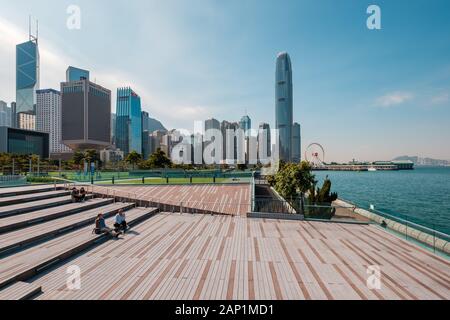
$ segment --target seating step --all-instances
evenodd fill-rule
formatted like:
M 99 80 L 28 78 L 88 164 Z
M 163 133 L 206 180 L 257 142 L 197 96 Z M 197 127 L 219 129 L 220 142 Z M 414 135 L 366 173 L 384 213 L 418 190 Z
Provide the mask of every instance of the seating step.
M 97 235 L 92 233 L 94 225 L 90 225 L 57 238 L 27 249 L 10 256 L 6 259 L 0 259 L 0 290 L 8 285 L 17 281 L 25 281 L 53 267 L 57 264 L 78 254 L 100 243 L 110 239 L 110 235 Z M 160 212 L 157 208 L 134 208 L 126 212 L 127 221 L 130 227 L 132 227 Z M 114 217 L 106 219 L 107 226 L 111 226 L 114 221 Z
M 29 203 L 22 203 L 4 207 L 0 207 L 0 219 L 3 218 L 15 215 L 23 214 L 43 209 L 50 208 L 67 204 L 72 203 L 71 196 L 64 196 L 60 197 L 51 199 L 47 199 L 36 201 Z M 93 198 L 93 195 L 87 195 L 86 199 L 89 199 Z
M 55 191 L 55 185 L 50 185 L 46 184 L 48 185 L 34 185 L 28 186 L 12 187 L 0 188 L 0 198 L 13 196 L 29 194 L 38 193 L 42 192 Z M 64 187 L 60 185 L 56 185 L 56 190 L 64 190 Z
M 98 213 L 103 213 L 106 218 L 116 214 L 119 209 L 127 210 L 135 205 L 131 203 L 114 203 L 106 206 L 85 211 L 80 213 L 55 220 L 32 226 L 0 235 L 0 258 L 26 246 L 30 246 L 49 238 L 57 237 L 70 231 L 84 226 L 88 224 L 93 224 Z
M 18 195 L 7 197 L 0 198 L 0 207 L 2 207 L 16 204 L 20 203 L 24 203 L 47 199 L 55 198 L 70 195 L 70 191 L 63 190 L 59 190 L 55 191 L 54 190 L 50 191 L 42 192 L 34 194 Z
M 97 198 L 88 200 L 82 203 L 72 203 L 47 209 L 39 210 L 20 215 L 12 216 L 0 219 L 0 234 L 13 231 L 56 219 L 67 216 L 87 210 L 100 207 L 108 204 L 113 203 L 113 199 L 105 199 Z
M 28 300 L 42 292 L 42 287 L 37 285 L 31 284 L 24 282 L 17 282 L 0 292 L 0 301 L 5 300 Z

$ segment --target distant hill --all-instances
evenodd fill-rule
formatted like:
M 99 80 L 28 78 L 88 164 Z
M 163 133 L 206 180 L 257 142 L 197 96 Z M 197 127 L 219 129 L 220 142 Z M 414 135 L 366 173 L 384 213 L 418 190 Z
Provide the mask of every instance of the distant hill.
M 157 120 L 152 118 L 149 118 L 148 123 L 149 128 L 149 132 L 153 132 L 159 130 L 163 131 L 167 131 L 167 130 L 160 121 Z
M 450 161 L 446 160 L 442 160 L 429 158 L 423 158 L 416 156 L 401 156 L 394 159 L 392 160 L 395 161 L 404 161 L 408 160 L 412 161 L 415 165 L 422 166 L 450 166 Z

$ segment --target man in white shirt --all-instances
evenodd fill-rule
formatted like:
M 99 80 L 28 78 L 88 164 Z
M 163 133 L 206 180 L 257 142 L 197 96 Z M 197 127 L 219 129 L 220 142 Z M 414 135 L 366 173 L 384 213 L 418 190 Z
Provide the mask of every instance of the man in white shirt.
M 119 231 L 123 230 L 124 234 L 127 229 L 128 228 L 126 220 L 125 214 L 122 209 L 120 209 L 115 217 L 115 225 L 114 223 L 115 230 L 119 232 Z

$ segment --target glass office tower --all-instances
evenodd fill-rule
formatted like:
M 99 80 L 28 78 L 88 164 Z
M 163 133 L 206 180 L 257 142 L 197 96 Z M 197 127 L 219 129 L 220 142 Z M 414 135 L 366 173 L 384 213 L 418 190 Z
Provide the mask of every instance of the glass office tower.
M 294 123 L 293 127 L 293 131 L 292 150 L 293 154 L 292 155 L 292 161 L 295 163 L 299 163 L 301 160 L 301 128 L 300 124 L 296 123 Z
M 22 117 L 22 119 L 26 118 L 29 120 L 35 115 L 36 103 L 36 90 L 39 89 L 39 57 L 38 42 L 36 38 L 30 37 L 30 41 L 20 44 L 16 46 L 16 115 L 19 120 L 18 123 L 19 128 L 23 128 L 24 124 L 20 122 L 19 114 L 27 114 L 27 117 Z M 27 127 L 34 130 L 35 126 L 28 123 Z
M 90 74 L 90 72 L 89 71 L 70 66 L 69 66 L 67 70 L 66 71 L 66 82 L 70 82 L 82 80 L 89 80 Z
M 251 124 L 251 120 L 249 116 L 247 115 L 245 116 L 243 116 L 240 121 L 240 128 L 244 130 L 246 136 L 248 136 L 250 134 Z
M 279 132 L 279 151 L 280 159 L 286 162 L 290 162 L 292 159 L 292 137 L 293 115 L 293 94 L 292 71 L 291 61 L 288 53 L 280 53 L 277 58 L 276 67 L 276 124 L 276 128 Z
M 123 151 L 125 156 L 134 151 L 141 153 L 142 151 L 142 126 L 141 99 L 131 88 L 127 87 L 125 88 L 118 88 L 117 93 L 116 120 L 116 147 Z

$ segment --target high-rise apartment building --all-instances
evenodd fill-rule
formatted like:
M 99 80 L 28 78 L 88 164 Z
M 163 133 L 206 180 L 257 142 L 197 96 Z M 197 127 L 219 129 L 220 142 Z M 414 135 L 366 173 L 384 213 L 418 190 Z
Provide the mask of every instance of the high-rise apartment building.
M 62 143 L 62 122 L 61 99 L 61 95 L 59 91 L 53 89 L 37 90 L 36 123 L 36 127 L 37 131 L 49 133 L 49 142 L 50 154 L 72 153 L 72 150 Z

